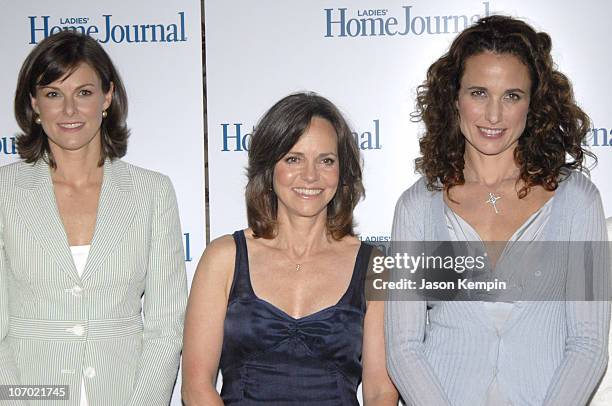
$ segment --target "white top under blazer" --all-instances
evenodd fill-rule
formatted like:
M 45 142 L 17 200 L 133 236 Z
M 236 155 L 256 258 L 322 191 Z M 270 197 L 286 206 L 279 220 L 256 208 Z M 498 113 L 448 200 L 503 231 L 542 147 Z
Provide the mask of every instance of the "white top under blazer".
M 81 277 L 85 268 L 91 245 L 84 245 L 80 246 L 70 246 L 71 253 L 73 258 L 78 275 Z M 81 376 L 81 383 L 80 406 L 89 406 L 87 399 L 85 384 L 85 377 Z

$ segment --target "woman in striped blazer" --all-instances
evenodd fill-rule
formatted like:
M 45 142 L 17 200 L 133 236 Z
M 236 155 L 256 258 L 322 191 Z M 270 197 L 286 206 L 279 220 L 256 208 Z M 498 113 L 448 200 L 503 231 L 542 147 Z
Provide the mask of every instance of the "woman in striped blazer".
M 166 405 L 169 401 L 178 368 L 187 291 L 179 217 L 173 189 L 168 177 L 119 161 L 126 151 L 128 132 L 126 125 L 127 100 L 122 83 L 109 57 L 94 39 L 72 32 L 63 32 L 43 40 L 27 57 L 20 72 L 15 99 L 16 119 L 24 133 L 17 140 L 22 161 L 0 168 L 0 385 L 68 385 L 70 402 L 56 401 L 62 405 Z

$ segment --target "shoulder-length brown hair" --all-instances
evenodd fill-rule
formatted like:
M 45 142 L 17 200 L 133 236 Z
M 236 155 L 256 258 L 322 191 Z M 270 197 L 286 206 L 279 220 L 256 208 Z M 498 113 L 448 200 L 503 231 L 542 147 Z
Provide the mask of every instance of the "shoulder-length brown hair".
M 273 190 L 273 174 L 275 165 L 288 153 L 307 129 L 314 117 L 320 117 L 330 122 L 336 131 L 337 136 L 339 171 L 339 185 L 335 195 L 327 207 L 327 231 L 336 241 L 347 235 L 354 235 L 353 210 L 357 203 L 364 195 L 359 149 L 349 126 L 337 107 L 328 100 L 314 93 L 295 93 L 280 100 L 267 111 L 256 126 L 249 146 L 247 176 L 246 199 L 248 222 L 256 238 L 260 237 L 269 239 L 275 236 L 277 228 L 277 197 Z
M 450 190 L 453 186 L 464 184 L 464 162 L 465 140 L 459 128 L 459 115 L 455 106 L 466 61 L 469 57 L 484 52 L 513 55 L 527 66 L 531 81 L 531 98 L 525 129 L 514 152 L 514 159 L 520 169 L 520 179 L 525 183 L 518 194 L 520 198 L 525 197 L 533 186 L 540 185 L 550 191 L 555 190 L 566 169 L 582 169 L 585 155 L 595 158 L 593 154 L 583 149 L 582 144 L 590 128 L 590 119 L 577 105 L 574 99 L 571 83 L 564 74 L 556 70 L 550 53 L 552 45 L 550 36 L 543 32 L 537 32 L 525 22 L 510 17 L 495 15 L 481 19 L 458 35 L 452 43 L 448 52 L 429 67 L 425 81 L 417 90 L 416 110 L 412 116 L 414 120 L 423 120 L 426 130 L 420 141 L 421 157 L 416 159 L 416 169 L 425 176 L 429 190 Z M 572 157 L 568 162 L 566 155 Z
M 101 81 L 102 89 L 106 94 L 114 85 L 112 101 L 101 124 L 101 133 L 102 145 L 99 165 L 102 165 L 106 158 L 114 159 L 123 157 L 127 150 L 127 142 L 129 131 L 126 125 L 127 111 L 127 96 L 122 81 L 110 58 L 99 43 L 90 37 L 74 31 L 68 30 L 50 36 L 42 41 L 32 50 L 23 63 L 18 78 L 14 105 L 16 121 L 24 133 L 17 137 L 17 149 L 22 159 L 29 163 L 35 162 L 47 155 L 50 166 L 56 167 L 49 145 L 48 139 L 41 125 L 36 123 L 37 116 L 31 105 L 31 98 L 35 97 L 37 87 L 47 85 L 72 73 L 83 63 L 89 65 L 97 74 Z

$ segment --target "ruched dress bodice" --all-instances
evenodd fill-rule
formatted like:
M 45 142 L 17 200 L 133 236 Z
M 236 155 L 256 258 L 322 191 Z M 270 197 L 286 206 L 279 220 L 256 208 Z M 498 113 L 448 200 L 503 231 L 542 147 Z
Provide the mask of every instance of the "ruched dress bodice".
M 362 243 L 359 249 L 349 286 L 337 304 L 298 319 L 292 317 L 270 303 L 257 297 L 253 290 L 250 279 L 246 241 L 242 230 L 233 234 L 236 244 L 236 258 L 234 276 L 224 326 L 224 337 L 220 365 L 223 377 L 222 397 L 226 405 L 315 405 L 319 406 L 358 405 L 356 391 L 361 379 L 362 367 L 361 362 L 363 327 L 366 305 L 364 293 L 364 282 L 371 250 L 371 246 Z

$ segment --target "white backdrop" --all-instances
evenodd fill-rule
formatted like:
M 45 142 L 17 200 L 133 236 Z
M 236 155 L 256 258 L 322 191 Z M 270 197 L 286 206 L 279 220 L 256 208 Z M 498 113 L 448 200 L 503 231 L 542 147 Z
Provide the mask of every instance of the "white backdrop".
M 52 2 L 0 0 L 0 24 L 3 33 L 0 37 L 3 69 L 0 78 L 0 93 L 4 95 L 0 100 L 0 166 L 18 159 L 11 140 L 19 131 L 13 116 L 13 100 L 19 67 L 35 44 L 48 33 L 74 26 L 98 39 L 112 58 L 124 81 L 128 93 L 129 107 L 128 123 L 131 133 L 126 160 L 134 164 L 165 173 L 171 177 L 176 190 L 184 235 L 186 264 L 190 281 L 205 242 L 204 189 L 204 173 L 201 16 L 200 2 L 196 0 L 173 2 L 162 0 L 135 1 L 107 0 L 100 2 L 80 2 L 73 0 L 57 0 Z M 138 27 L 136 36 L 133 25 L 164 25 L 164 36 L 159 27 L 154 29 Z M 180 376 L 173 401 L 173 405 L 180 405 Z
M 400 194 L 418 178 L 414 173 L 414 159 L 418 154 L 417 138 L 422 128 L 409 120 L 409 113 L 414 110 L 415 88 L 424 80 L 427 67 L 446 51 L 456 33 L 474 18 L 496 12 L 524 18 L 538 29 L 548 32 L 553 40 L 553 53 L 560 70 L 568 75 L 573 82 L 577 100 L 593 120 L 597 138 L 591 149 L 600 159 L 591 177 L 601 191 L 607 216 L 612 216 L 612 183 L 608 179 L 612 166 L 612 127 L 610 91 L 612 87 L 612 77 L 608 71 L 612 63 L 608 39 L 612 37 L 612 27 L 609 23 L 612 7 L 608 0 L 591 0 L 584 2 L 565 0 L 530 1 L 526 0 L 465 0 L 461 1 L 391 0 L 344 1 L 340 0 L 307 0 L 286 2 L 270 0 L 227 0 L 206 2 L 205 7 L 209 147 L 210 227 L 211 239 L 247 226 L 244 196 L 246 153 L 242 145 L 236 146 L 237 136 L 243 141 L 250 134 L 257 119 L 276 101 L 289 93 L 302 90 L 315 91 L 335 102 L 348 117 L 364 146 L 366 199 L 357 208 L 358 229 L 364 240 L 389 239 L 394 205 Z M 383 30 L 378 21 L 374 24 L 374 36 L 368 18 L 382 18 Z

